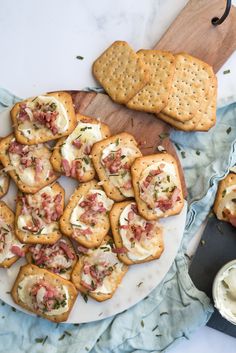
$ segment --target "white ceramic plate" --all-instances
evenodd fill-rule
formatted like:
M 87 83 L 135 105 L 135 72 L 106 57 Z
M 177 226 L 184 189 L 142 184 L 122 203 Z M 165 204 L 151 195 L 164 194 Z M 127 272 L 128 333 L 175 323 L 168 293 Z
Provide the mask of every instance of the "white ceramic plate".
M 186 219 L 187 207 L 186 201 L 184 207 L 180 214 L 175 216 L 169 217 L 160 221 L 164 229 L 164 239 L 165 249 L 160 259 L 147 263 L 130 266 L 128 271 L 112 299 L 101 303 L 89 298 L 87 304 L 80 295 L 79 295 L 67 322 L 70 323 L 81 323 L 99 320 L 119 313 L 129 308 L 137 303 L 147 296 L 162 280 L 170 268 L 179 249 L 183 234 Z M 14 303 L 9 294 L 20 267 L 26 262 L 23 258 L 14 264 L 10 269 L 0 269 L 0 299 L 21 311 L 29 313 Z M 12 132 L 11 127 L 9 113 L 9 109 L 0 114 L 0 136 L 4 136 Z M 59 181 L 66 191 L 66 203 L 77 184 L 76 181 L 69 178 L 60 177 Z M 3 199 L 14 211 L 15 207 L 16 188 L 12 180 L 10 186 L 8 193 Z

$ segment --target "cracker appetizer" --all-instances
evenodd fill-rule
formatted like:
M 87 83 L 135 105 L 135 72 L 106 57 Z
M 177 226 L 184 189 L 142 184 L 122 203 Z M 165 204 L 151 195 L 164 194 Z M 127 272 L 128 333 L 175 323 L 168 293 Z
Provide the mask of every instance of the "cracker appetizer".
M 10 178 L 6 172 L 5 173 L 4 168 L 1 162 L 0 165 L 0 198 L 2 198 L 8 191 L 10 182 Z
M 51 158 L 51 162 L 55 171 L 56 171 L 76 179 L 82 182 L 86 182 L 92 180 L 96 174 L 90 157 L 91 149 L 94 143 L 110 136 L 110 132 L 108 126 L 93 118 L 84 116 L 77 114 L 77 126 L 69 136 L 60 139 L 55 146 Z
M 55 274 L 31 264 L 22 266 L 17 277 L 11 292 L 12 297 L 16 304 L 42 317 L 54 322 L 62 322 L 67 320 L 77 296 L 77 291 L 72 283 Z
M 182 210 L 184 202 L 180 178 L 176 161 L 171 155 L 166 153 L 164 154 L 156 154 L 143 157 L 136 159 L 131 168 L 132 179 L 137 207 L 141 216 L 148 220 L 156 220 L 159 218 L 177 214 Z
M 101 302 L 111 298 L 114 294 L 122 279 L 129 268 L 121 262 L 119 260 L 115 251 L 113 240 L 107 235 L 100 247 L 96 249 L 91 249 L 85 254 L 80 256 L 78 261 L 72 273 L 72 281 L 78 290 L 88 295 L 98 301 Z
M 219 185 L 214 205 L 214 211 L 218 219 L 223 221 L 230 222 L 235 228 L 236 226 L 236 174 L 232 173 L 229 173 L 226 178 L 219 183 Z
M 119 260 L 129 265 L 151 261 L 159 258 L 164 250 L 164 246 L 162 234 L 162 229 L 156 221 L 148 221 L 139 215 L 136 203 L 132 201 L 126 201 L 114 204 L 114 205 L 110 213 L 110 221 L 115 244 L 117 248 Z
M 52 272 L 68 280 L 70 280 L 72 270 L 76 262 L 77 258 L 76 254 L 72 245 L 68 238 L 62 238 L 55 243 L 51 245 L 47 244 L 39 244 L 31 245 L 28 249 L 26 256 L 27 261 L 41 268 L 47 269 L 47 270 Z
M 11 117 L 13 124 L 16 140 L 21 143 L 24 144 L 32 145 L 60 138 L 60 137 L 69 135 L 75 127 L 76 123 L 75 113 L 71 96 L 65 92 L 56 92 L 42 95 L 27 99 L 21 102 L 15 104 L 11 111 Z
M 92 151 L 92 158 L 95 169 L 106 193 L 108 197 L 116 201 L 121 201 L 134 196 L 134 191 L 132 185 L 130 170 L 132 164 L 136 158 L 142 156 L 142 155 L 133 136 L 124 132 L 101 141 L 94 144 Z
M 110 228 L 109 218 L 108 214 L 113 204 L 113 200 L 109 199 L 97 181 L 94 180 L 89 182 L 84 183 L 77 188 L 71 197 L 60 220 L 60 227 L 62 232 L 75 240 L 80 244 L 88 248 L 96 247 L 100 245 Z
M 18 239 L 16 238 L 14 228 L 14 214 L 10 208 L 2 201 L 0 201 L 0 267 L 4 267 L 7 268 L 17 261 L 20 257 L 24 257 L 27 249 L 26 245 L 20 243 Z
M 4 166 L 6 171 L 11 177 L 22 192 L 31 193 L 35 193 L 58 178 L 58 175 L 54 171 L 50 162 L 51 153 L 49 149 L 46 145 L 41 144 L 29 146 L 18 143 L 15 139 L 13 133 L 0 141 L 0 160 Z
M 19 193 L 17 199 L 16 210 L 15 227 L 16 235 L 21 242 L 35 244 L 35 243 L 44 244 L 54 244 L 61 236 L 59 229 L 59 220 L 63 212 L 64 206 L 64 189 L 57 183 L 52 184 L 54 185 L 46 186 L 38 192 L 34 194 Z

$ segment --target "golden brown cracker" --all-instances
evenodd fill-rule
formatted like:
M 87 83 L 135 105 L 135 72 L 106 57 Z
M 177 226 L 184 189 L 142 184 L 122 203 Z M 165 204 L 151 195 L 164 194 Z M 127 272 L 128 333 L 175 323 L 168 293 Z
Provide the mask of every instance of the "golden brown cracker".
M 142 60 L 125 41 L 116 41 L 93 63 L 93 74 L 105 90 L 114 101 L 121 104 L 125 104 L 141 89 L 142 89 L 149 80 L 149 73 L 147 68 Z
M 126 105 L 131 109 L 153 113 L 157 113 L 163 109 L 167 104 L 172 82 L 175 69 L 175 59 L 174 55 L 169 52 L 162 51 L 158 50 L 140 50 L 136 53 L 142 60 L 148 68 L 150 73 L 150 80 Z
M 180 213 L 183 207 L 184 203 L 183 193 L 179 173 L 177 163 L 173 156 L 167 153 L 155 154 L 142 157 L 136 159 L 131 168 L 132 179 L 134 190 L 135 198 L 140 215 L 146 219 L 151 221 L 160 218 L 178 214 Z M 161 216 L 157 216 L 154 210 L 149 208 L 147 205 L 140 197 L 139 181 L 142 173 L 147 168 L 157 162 L 165 162 L 173 165 L 175 169 L 175 173 L 177 181 L 177 187 L 180 191 L 180 200 L 176 201 L 176 205 L 174 207 L 163 212 Z
M 76 121 L 75 113 L 71 96 L 69 93 L 60 91 L 62 92 L 55 92 L 51 93 L 43 94 L 43 96 L 51 96 L 57 99 L 64 107 L 68 115 L 69 124 L 67 129 L 62 133 L 58 133 L 54 135 L 49 129 L 45 127 L 39 128 L 35 128 L 32 123 L 31 131 L 31 135 L 37 135 L 33 138 L 29 138 L 24 136 L 23 132 L 18 129 L 19 123 L 17 116 L 19 112 L 21 104 L 32 101 L 37 97 L 30 98 L 23 101 L 15 104 L 11 111 L 11 117 L 14 129 L 15 136 L 17 141 L 23 144 L 33 145 L 35 144 L 42 143 L 48 141 L 57 139 L 70 134 L 75 127 Z
M 48 320 L 55 322 L 63 322 L 67 320 L 77 297 L 77 291 L 74 285 L 70 282 L 57 275 L 54 274 L 44 269 L 42 269 L 36 266 L 31 264 L 26 265 L 21 267 L 15 282 L 11 291 L 12 297 L 15 303 L 27 310 L 36 314 Z M 26 278 L 30 276 L 36 276 L 43 279 L 47 284 L 51 285 L 56 288 L 63 286 L 67 288 L 68 292 L 68 310 L 62 314 L 56 315 L 50 315 L 40 310 L 34 309 L 22 300 L 19 296 L 18 292 L 20 283 Z

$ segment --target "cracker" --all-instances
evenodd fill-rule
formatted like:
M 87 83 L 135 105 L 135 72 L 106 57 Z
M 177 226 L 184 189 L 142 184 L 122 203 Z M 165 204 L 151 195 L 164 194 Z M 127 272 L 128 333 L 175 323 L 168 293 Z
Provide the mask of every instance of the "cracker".
M 160 153 L 139 158 L 136 159 L 131 168 L 132 180 L 134 189 L 135 199 L 137 204 L 138 210 L 141 216 L 148 220 L 156 220 L 163 217 L 166 217 L 180 213 L 183 207 L 184 203 L 183 193 L 177 163 L 173 156 L 169 154 L 165 153 L 165 154 Z M 179 194 L 180 200 L 176 202 L 174 207 L 170 208 L 165 211 L 160 210 L 157 215 L 157 212 L 152 208 L 148 207 L 147 203 L 143 201 L 143 200 L 140 196 L 140 189 L 139 185 L 140 177 L 144 171 L 155 163 L 166 163 L 173 167 L 176 180 L 175 179 L 176 184 L 175 185 L 179 190 Z
M 77 291 L 74 285 L 70 282 L 57 275 L 54 274 L 44 269 L 42 269 L 36 266 L 31 264 L 26 265 L 21 267 L 15 282 L 11 291 L 12 297 L 15 303 L 27 310 L 36 314 L 48 320 L 55 322 L 63 322 L 67 320 L 77 297 Z M 18 290 L 20 290 L 19 286 L 21 282 L 29 276 L 37 276 L 47 283 L 47 284 L 52 286 L 57 289 L 63 286 L 68 290 L 68 310 L 61 314 L 53 315 L 49 315 L 46 311 L 38 310 L 34 309 L 28 304 L 20 298 Z
M 15 104 L 11 111 L 11 117 L 14 129 L 15 136 L 17 141 L 23 144 L 33 145 L 56 139 L 69 135 L 75 127 L 76 123 L 76 119 L 72 99 L 70 94 L 66 92 L 52 92 L 54 93 L 49 93 L 42 95 L 48 97 L 53 97 L 62 104 L 65 109 L 68 116 L 68 126 L 66 130 L 61 133 L 53 134 L 51 130 L 43 126 L 40 128 L 35 128 L 31 123 L 28 128 L 31 130 L 30 137 L 25 136 L 21 130 L 19 130 L 19 121 L 17 116 L 19 112 L 21 104 L 24 103 L 30 102 L 36 99 L 36 97 L 30 98 L 23 101 Z
M 79 291 L 83 293 L 88 295 L 97 301 L 100 302 L 110 299 L 114 294 L 121 282 L 125 274 L 128 270 L 127 266 L 123 264 L 121 268 L 120 274 L 117 274 L 115 281 L 116 286 L 115 286 L 114 290 L 110 293 L 105 294 L 103 293 L 91 291 L 85 288 L 81 282 L 81 277 L 84 265 L 84 262 L 94 253 L 92 252 L 97 250 L 96 249 L 92 249 L 87 255 L 81 255 L 72 273 L 72 282 Z M 111 237 L 108 236 L 107 235 L 101 245 L 101 247 L 106 247 L 107 244 L 113 244 L 113 241 Z M 117 263 L 119 263 L 119 260 L 117 256 Z
M 167 115 L 161 112 L 157 116 L 163 120 L 177 129 L 185 131 L 208 131 L 211 127 L 215 125 L 216 119 L 216 101 L 217 85 L 217 81 L 216 77 L 214 77 L 210 86 L 208 93 L 204 98 L 202 102 L 195 115 L 189 120 L 182 122 L 178 121 Z
M 222 203 L 229 202 L 227 195 L 226 189 L 230 187 L 234 187 L 235 186 L 233 189 L 236 195 L 236 174 L 232 173 L 229 173 L 226 177 L 226 178 L 220 181 L 213 208 L 214 212 L 219 220 L 230 222 L 229 221 L 229 219 L 228 214 L 223 213 L 224 208 Z M 235 209 L 236 211 L 236 207 L 235 205 Z
M 8 153 L 8 149 L 12 140 L 13 140 L 15 135 L 11 134 L 1 140 L 0 143 L 0 160 L 5 168 L 9 169 L 8 170 L 7 172 L 16 184 L 19 189 L 23 192 L 30 193 L 35 193 L 41 189 L 45 186 L 50 184 L 54 181 L 59 177 L 59 175 L 55 173 L 53 173 L 53 168 L 52 171 L 51 175 L 50 175 L 45 179 L 41 179 L 43 180 L 36 181 L 34 186 L 24 183 L 20 178 L 18 174 L 12 167 L 11 161 Z M 37 150 L 37 154 L 40 151 L 42 155 L 43 164 L 50 159 L 51 153 L 46 145 L 33 145 L 35 146 L 35 150 Z
M 1 219 L 6 223 L 7 227 L 11 227 L 12 231 L 11 233 L 12 235 L 12 239 L 11 244 L 14 245 L 19 246 L 21 245 L 17 239 L 15 235 L 14 228 L 14 218 L 15 218 L 14 214 L 10 208 L 2 201 L 0 201 L 0 219 Z M 0 262 L 0 267 L 8 268 L 13 264 L 19 259 L 19 256 L 17 256 L 12 253 L 13 254 L 9 257 L 5 257 L 5 259 Z M 23 250 L 21 251 L 26 252 L 28 247 L 26 245 L 20 248 Z
M 175 55 L 176 65 L 173 79 L 172 86 L 167 105 L 161 112 L 179 121 L 186 121 L 191 119 L 196 114 L 197 110 L 200 106 L 204 96 L 206 97 L 208 93 L 210 85 L 215 76 L 212 67 L 198 59 L 185 53 Z
M 65 143 L 67 137 L 62 137 L 64 138 L 59 139 L 55 146 L 50 160 L 53 167 L 55 171 L 60 173 L 65 174 L 62 164 L 61 146 Z M 102 139 L 107 138 L 110 136 L 110 131 L 108 125 L 98 121 L 97 119 L 91 117 L 85 116 L 78 114 L 76 114 L 77 123 L 80 122 L 94 124 L 100 124 L 101 128 Z M 92 165 L 90 170 L 86 170 L 83 174 L 77 174 L 77 175 L 76 179 L 81 182 L 86 182 L 92 180 L 95 176 L 95 171 L 93 165 Z M 87 155 L 83 154 L 83 156 L 87 159 L 92 159 Z
M 1 181 L 0 188 L 0 198 L 2 198 L 8 191 L 10 182 L 10 178 L 8 174 L 5 172 L 1 170 L 4 168 L 2 164 L 0 162 L 0 183 Z
M 150 73 L 150 80 L 126 105 L 131 109 L 153 113 L 156 113 L 162 110 L 167 104 L 172 82 L 175 69 L 175 57 L 169 52 L 162 51 L 158 50 L 139 50 L 137 53 L 138 55 L 143 61 L 148 68 Z
M 116 102 L 121 104 L 125 104 L 141 89 L 142 89 L 149 80 L 149 73 L 146 66 L 142 60 L 125 41 L 116 41 L 93 63 L 93 74 L 111 98 Z
M 125 132 L 118 134 L 113 136 L 109 138 L 96 143 L 94 145 L 92 149 L 92 160 L 96 171 L 105 191 L 109 198 L 113 199 L 115 201 L 122 201 L 128 198 L 124 195 L 123 195 L 119 188 L 112 183 L 112 177 L 107 174 L 105 169 L 101 161 L 103 150 L 108 146 L 113 143 L 120 146 L 120 148 L 132 148 L 134 152 L 132 157 L 130 159 L 130 163 L 132 164 L 134 160 L 138 157 L 142 156 L 142 154 L 138 148 L 137 143 L 133 136 Z M 133 196 L 133 191 L 131 196 Z
M 79 201 L 82 197 L 87 195 L 92 189 L 101 190 L 103 188 L 97 184 L 99 183 L 95 180 L 85 183 L 81 184 L 74 192 L 70 198 L 70 200 L 60 220 L 60 226 L 62 233 L 69 237 L 74 239 L 80 244 L 88 248 L 93 248 L 99 246 L 108 232 L 110 227 L 109 217 L 108 214 L 101 214 L 99 218 L 96 223 L 95 227 L 92 227 L 92 233 L 88 238 L 84 235 L 74 233 L 74 228 L 70 222 L 71 215 L 73 210 L 77 205 Z
M 116 247 L 116 248 L 121 249 L 119 248 L 124 248 L 124 246 L 121 235 L 120 236 L 119 225 L 120 216 L 124 209 L 134 201 L 125 201 L 123 202 L 114 204 L 113 208 L 111 209 L 110 216 L 111 227 L 114 240 Z M 158 237 L 158 246 L 157 246 L 155 254 L 151 255 L 146 258 L 142 260 L 135 260 L 130 259 L 129 254 L 129 252 L 125 253 L 118 253 L 117 257 L 118 255 L 119 260 L 127 265 L 129 265 L 147 262 L 160 258 L 161 255 L 164 249 L 164 244 L 162 234 L 162 230 L 163 229 L 159 228 Z
M 71 242 L 70 241 L 67 237 L 63 237 L 55 243 L 51 245 L 42 244 L 38 244 L 30 246 L 28 251 L 26 255 L 26 259 L 29 264 L 33 264 L 37 265 L 37 260 L 35 263 L 32 253 L 31 249 L 35 249 L 35 247 L 37 247 L 39 252 L 43 252 L 48 249 L 52 249 L 54 250 L 51 250 L 55 252 L 56 246 L 61 242 L 65 243 L 74 257 L 74 259 L 72 259 L 71 265 L 67 270 L 65 267 L 61 269 L 61 271 L 57 273 L 53 271 L 52 267 L 47 264 L 48 263 L 42 262 L 40 264 L 40 268 L 43 268 L 64 278 L 65 279 L 70 280 L 72 271 L 77 261 L 77 257 L 74 249 Z M 54 257 L 52 257 L 54 252 L 50 253 L 50 260 Z M 65 258 L 68 262 L 68 258 L 65 254 Z
M 24 231 L 18 228 L 18 219 L 22 211 L 23 204 L 22 201 L 22 196 L 27 196 L 26 194 L 22 194 L 20 191 L 18 194 L 16 205 L 15 230 L 16 234 L 16 235 L 20 241 L 24 243 L 35 244 L 54 244 L 57 240 L 61 238 L 62 235 L 59 228 L 59 221 L 55 221 L 55 230 L 52 232 L 45 234 L 41 234 L 41 232 L 36 233 L 28 231 Z M 60 204 L 60 205 L 63 211 L 64 207 L 64 202 L 65 192 L 61 185 L 58 183 L 54 183 L 54 184 L 50 186 L 50 187 L 56 195 L 61 195 L 62 197 Z M 43 190 L 39 191 L 42 192 Z

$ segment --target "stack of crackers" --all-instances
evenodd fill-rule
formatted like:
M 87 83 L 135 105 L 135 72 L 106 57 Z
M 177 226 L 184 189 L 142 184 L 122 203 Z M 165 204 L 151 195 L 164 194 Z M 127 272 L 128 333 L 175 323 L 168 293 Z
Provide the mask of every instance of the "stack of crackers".
M 173 54 L 167 51 L 155 50 L 140 50 L 136 53 L 125 41 L 116 41 L 93 63 L 93 74 L 111 98 L 117 103 L 124 104 L 131 109 L 152 113 L 175 128 L 184 131 L 207 131 L 216 124 L 216 116 L 217 79 L 211 66 L 204 62 L 192 56 L 185 53 Z

